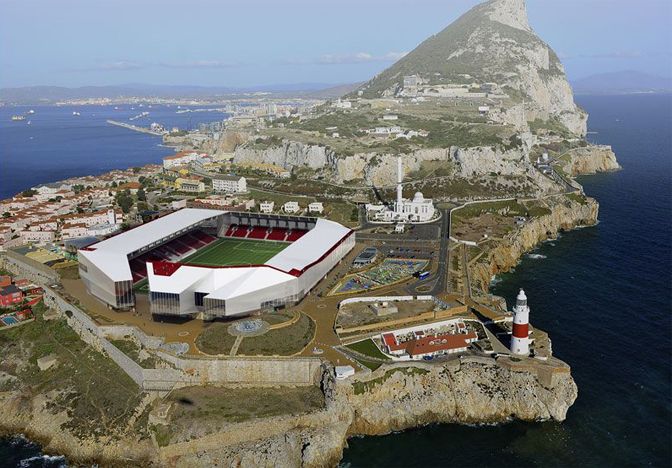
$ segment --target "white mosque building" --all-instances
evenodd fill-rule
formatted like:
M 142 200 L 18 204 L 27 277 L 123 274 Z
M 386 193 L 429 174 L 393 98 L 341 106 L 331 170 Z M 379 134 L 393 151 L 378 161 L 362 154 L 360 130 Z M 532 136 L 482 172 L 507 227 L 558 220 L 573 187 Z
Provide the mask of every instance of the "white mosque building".
M 398 157 L 398 164 L 397 196 L 395 202 L 392 206 L 367 204 L 366 209 L 370 221 L 384 223 L 425 223 L 436 219 L 437 210 L 434 207 L 432 199 L 425 199 L 421 192 L 416 192 L 412 200 L 403 198 L 403 190 L 402 183 L 403 179 L 402 158 Z

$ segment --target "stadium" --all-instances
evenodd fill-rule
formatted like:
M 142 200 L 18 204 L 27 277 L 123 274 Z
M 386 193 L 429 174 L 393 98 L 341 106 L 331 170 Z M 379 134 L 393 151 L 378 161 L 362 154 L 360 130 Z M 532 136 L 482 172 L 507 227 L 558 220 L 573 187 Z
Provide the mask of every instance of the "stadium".
M 144 286 L 148 290 L 151 312 L 156 315 L 191 316 L 201 313 L 205 319 L 243 314 L 297 303 L 355 246 L 355 232 L 333 221 L 308 217 L 271 215 L 185 208 L 78 251 L 80 274 L 88 292 L 114 309 L 129 309 L 135 306 L 135 290 Z

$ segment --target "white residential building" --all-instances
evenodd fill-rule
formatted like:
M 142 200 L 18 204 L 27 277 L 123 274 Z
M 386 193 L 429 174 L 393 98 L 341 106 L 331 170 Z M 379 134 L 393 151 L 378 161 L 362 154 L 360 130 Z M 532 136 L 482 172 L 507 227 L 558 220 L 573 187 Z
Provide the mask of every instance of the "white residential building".
M 315 213 L 322 214 L 324 210 L 324 208 L 322 202 L 313 202 L 308 205 L 309 214 L 310 213 Z
M 21 240 L 25 243 L 31 242 L 32 243 L 45 244 L 54 240 L 55 236 L 55 231 L 21 231 L 20 236 Z
M 288 202 L 287 202 L 283 205 L 283 209 L 285 213 L 296 213 L 300 211 L 300 207 L 297 201 L 290 201 Z
M 272 201 L 265 201 L 260 203 L 259 208 L 262 213 L 266 213 L 269 214 L 273 212 L 274 208 L 274 202 Z
M 247 191 L 246 181 L 245 177 L 239 176 L 219 176 L 212 179 L 213 190 L 216 192 L 233 193 L 242 193 Z
M 200 154 L 195 152 L 185 151 L 163 158 L 163 168 L 167 169 L 179 166 L 183 166 L 193 162 L 201 160 L 208 156 L 205 154 Z

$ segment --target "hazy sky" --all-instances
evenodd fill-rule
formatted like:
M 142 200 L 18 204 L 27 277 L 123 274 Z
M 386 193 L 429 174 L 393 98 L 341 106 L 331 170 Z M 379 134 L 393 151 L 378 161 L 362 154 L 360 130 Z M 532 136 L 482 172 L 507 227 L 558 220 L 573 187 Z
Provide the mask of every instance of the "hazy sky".
M 442 28 L 479 1 L 472 0 L 88 0 L 0 0 L 0 86 L 49 85 L 69 86 L 138 83 L 238 86 L 287 83 L 341 83 L 365 80 L 386 67 L 402 54 Z M 527 0 L 531 25 L 560 55 L 571 79 L 596 73 L 631 69 L 671 77 L 672 45 L 672 2 L 668 0 Z

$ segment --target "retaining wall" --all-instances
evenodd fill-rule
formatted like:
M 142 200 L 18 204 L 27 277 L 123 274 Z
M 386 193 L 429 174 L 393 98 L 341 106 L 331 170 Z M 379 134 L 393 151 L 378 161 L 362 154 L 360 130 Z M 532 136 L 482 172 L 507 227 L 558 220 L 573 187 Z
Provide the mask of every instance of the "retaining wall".
M 23 276 L 32 281 L 41 284 L 51 284 L 60 280 L 60 276 L 57 272 L 34 260 L 10 250 L 6 250 L 0 257 L 0 267 L 13 271 L 18 275 Z

